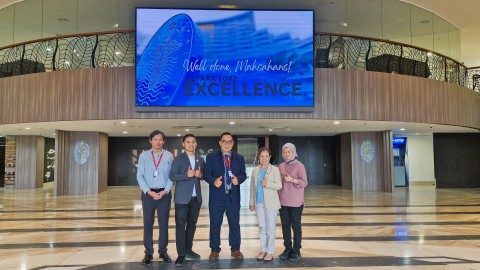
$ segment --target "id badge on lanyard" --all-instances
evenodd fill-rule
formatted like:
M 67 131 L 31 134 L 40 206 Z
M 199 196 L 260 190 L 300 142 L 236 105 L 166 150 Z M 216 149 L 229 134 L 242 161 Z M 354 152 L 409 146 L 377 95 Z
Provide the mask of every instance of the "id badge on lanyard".
M 152 155 L 152 159 L 155 167 L 155 171 L 153 175 L 154 178 L 157 178 L 159 174 L 159 166 L 161 161 L 163 157 L 163 151 L 159 158 L 158 163 L 156 162 L 155 157 L 153 153 L 153 151 L 151 153 Z

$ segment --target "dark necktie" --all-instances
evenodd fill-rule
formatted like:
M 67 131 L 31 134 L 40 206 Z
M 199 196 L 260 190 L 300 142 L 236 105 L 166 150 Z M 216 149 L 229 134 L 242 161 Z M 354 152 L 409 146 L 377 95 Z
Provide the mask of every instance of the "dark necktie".
M 229 189 L 230 189 L 231 179 L 229 172 L 230 170 L 231 172 L 230 165 L 231 157 L 228 155 L 224 155 L 224 162 L 226 170 L 225 174 L 225 178 L 226 188 Z

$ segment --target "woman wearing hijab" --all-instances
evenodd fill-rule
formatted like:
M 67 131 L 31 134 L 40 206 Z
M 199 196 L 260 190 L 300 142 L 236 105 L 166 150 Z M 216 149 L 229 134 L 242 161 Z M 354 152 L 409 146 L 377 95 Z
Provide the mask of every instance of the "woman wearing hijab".
M 278 209 L 281 209 L 278 192 L 282 187 L 282 183 L 279 170 L 277 167 L 270 165 L 271 151 L 266 147 L 261 147 L 258 152 L 260 166 L 255 167 L 252 172 L 250 188 L 250 211 L 256 211 L 256 215 L 258 220 L 261 246 L 261 250 L 257 258 L 259 260 L 268 261 L 272 261 L 275 248 L 276 226 L 276 220 Z
M 306 171 L 304 166 L 298 159 L 295 145 L 291 143 L 286 143 L 282 148 L 282 155 L 285 161 L 279 166 L 282 182 L 282 187 L 279 191 L 279 197 L 281 206 L 280 213 L 285 250 L 279 257 L 283 260 L 288 260 L 294 262 L 298 261 L 301 256 L 300 252 L 302 236 L 301 222 L 301 218 L 304 206 L 304 189 L 308 184 Z M 293 228 L 293 247 L 292 244 L 291 231 Z

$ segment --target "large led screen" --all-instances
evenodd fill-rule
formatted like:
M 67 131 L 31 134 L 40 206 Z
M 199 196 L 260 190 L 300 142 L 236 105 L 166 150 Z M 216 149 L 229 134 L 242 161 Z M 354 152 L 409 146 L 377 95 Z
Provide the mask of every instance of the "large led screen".
M 293 109 L 298 108 L 314 109 L 313 74 L 313 11 L 208 10 L 160 9 L 136 8 L 136 105 L 138 110 L 157 110 L 190 107 L 200 109 L 232 107 L 242 108 L 276 110 L 280 107 Z

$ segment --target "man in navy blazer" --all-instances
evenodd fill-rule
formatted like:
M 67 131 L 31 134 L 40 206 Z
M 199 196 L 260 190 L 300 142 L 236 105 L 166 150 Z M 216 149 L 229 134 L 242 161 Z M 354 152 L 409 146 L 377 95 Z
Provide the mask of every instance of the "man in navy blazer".
M 203 158 L 194 152 L 197 146 L 196 137 L 192 134 L 185 134 L 182 145 L 185 151 L 174 159 L 170 173 L 170 178 L 175 184 L 175 194 L 174 198 L 175 206 L 176 238 L 176 245 L 178 257 L 175 263 L 176 266 L 183 266 L 186 262 L 186 257 L 199 260 L 200 256 L 192 250 L 194 236 L 202 202 L 202 196 L 200 182 L 205 165 Z
M 207 156 L 204 174 L 204 178 L 209 184 L 209 201 L 210 223 L 210 243 L 211 253 L 209 257 L 209 261 L 218 261 L 220 250 L 220 230 L 222 225 L 224 213 L 226 212 L 229 227 L 229 244 L 231 247 L 231 255 L 235 260 L 243 260 L 243 255 L 240 251 L 241 236 L 240 233 L 240 186 L 246 179 L 246 171 L 244 157 L 232 151 L 234 143 L 233 137 L 229 132 L 224 132 L 220 137 L 219 145 L 220 149 L 213 152 Z

